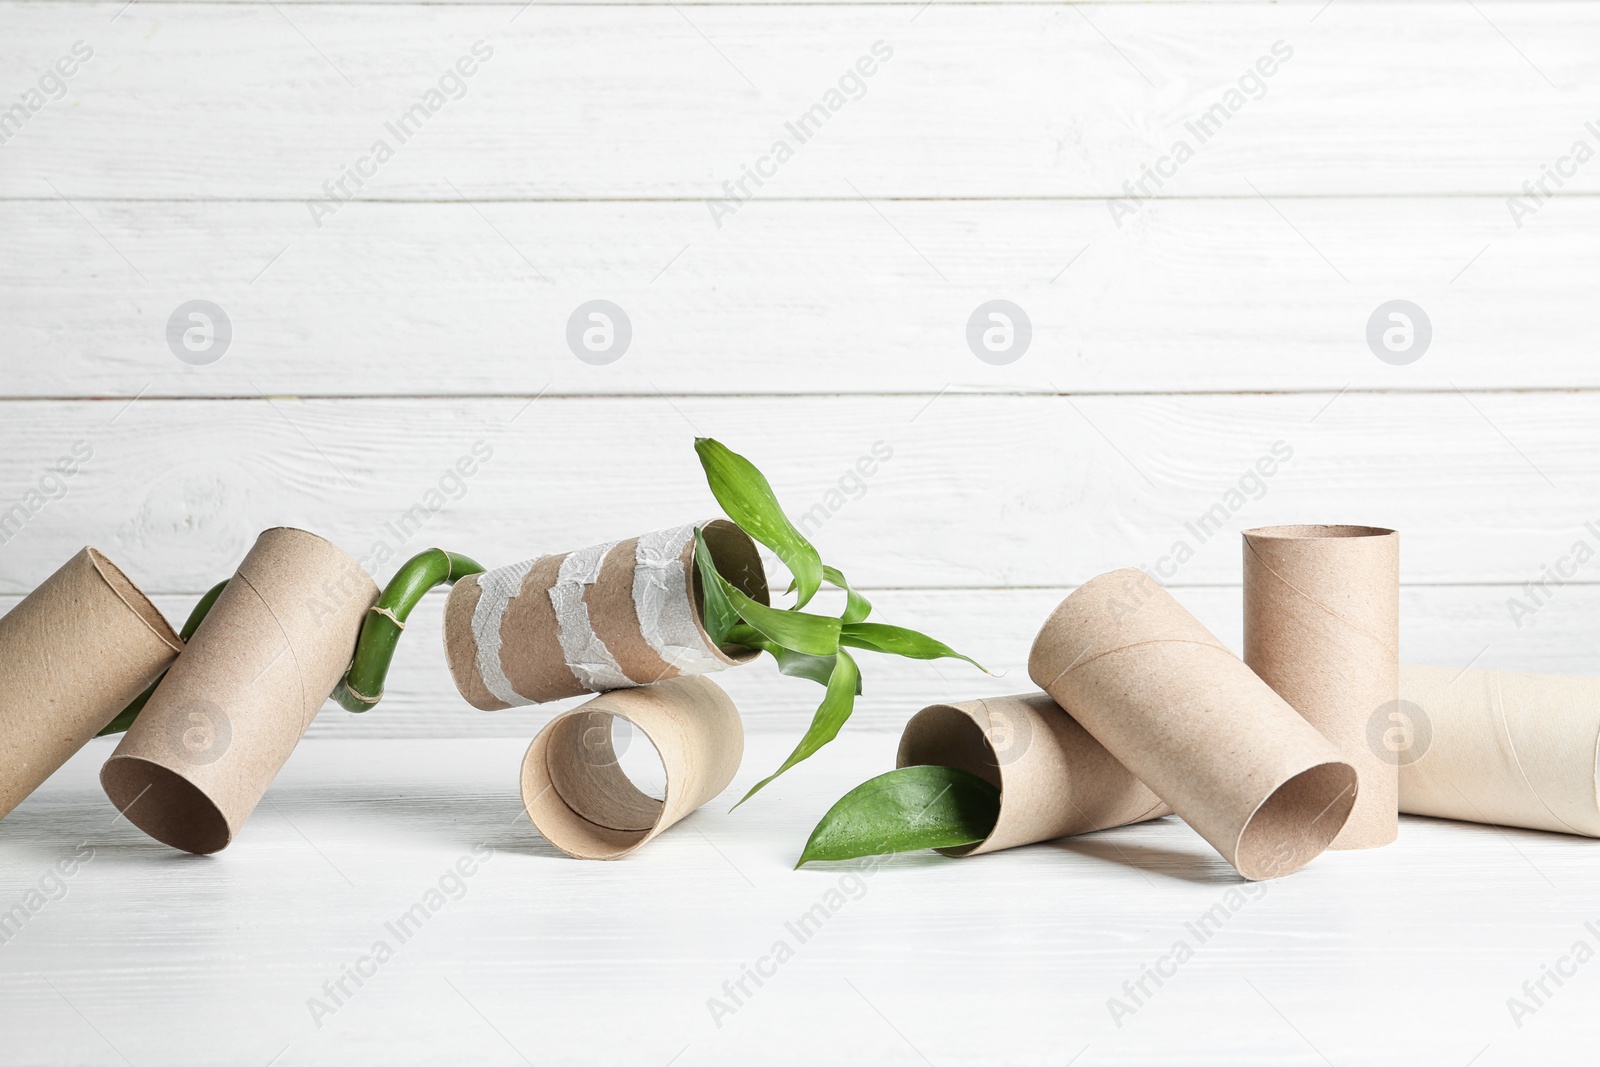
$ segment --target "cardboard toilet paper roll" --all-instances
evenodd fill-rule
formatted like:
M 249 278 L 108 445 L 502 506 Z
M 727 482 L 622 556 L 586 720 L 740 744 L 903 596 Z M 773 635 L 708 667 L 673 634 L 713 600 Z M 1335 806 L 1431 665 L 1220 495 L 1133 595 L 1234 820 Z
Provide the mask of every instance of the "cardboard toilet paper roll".
M 122 572 L 95 549 L 83 548 L 0 620 L 0 819 L 7 815 L 114 718 L 171 664 L 183 644 L 162 615 Z
M 1600 749 L 1600 678 L 1559 676 L 1407 665 L 1401 668 L 1400 701 L 1384 723 L 1375 725 L 1375 744 L 1396 754 L 1399 765 L 1400 811 L 1411 814 L 1600 837 L 1600 799 L 1597 794 L 1597 753 Z
M 1357 793 L 1357 773 L 1335 748 L 1148 575 L 1131 567 L 1101 575 L 1078 588 L 1049 617 L 1036 639 L 1028 660 L 1031 678 L 1074 716 L 1102 745 L 1179 814 L 1247 878 L 1255 880 L 1289 874 L 1323 851 L 1345 824 Z
M 1330 848 L 1339 849 L 1369 848 L 1391 843 L 1398 836 L 1398 775 L 1395 761 L 1369 743 L 1369 724 L 1382 709 L 1392 706 L 1399 693 L 1399 536 L 1394 530 L 1350 525 L 1301 525 L 1260 528 L 1243 532 L 1244 578 L 1244 662 L 1334 745 L 1359 774 L 1360 788 L 1352 814 Z
M 1044 692 L 926 706 L 905 725 L 899 748 L 896 766 L 937 765 L 954 767 L 982 777 L 1001 790 L 999 815 L 989 835 L 980 843 L 937 850 L 951 856 L 974 855 L 1159 818 L 1172 811 Z
M 322 538 L 298 529 L 274 528 L 261 534 L 193 637 L 102 770 L 100 779 L 109 797 L 134 825 L 164 844 L 204 855 L 225 848 L 240 830 L 350 663 L 363 618 L 378 596 L 377 586 L 352 558 Z
M 741 719 L 731 699 L 713 682 L 703 677 L 685 676 L 648 685 L 605 693 L 552 720 L 529 746 L 522 768 L 521 787 L 526 811 L 541 834 L 564 853 L 579 859 L 616 859 L 629 854 L 713 798 L 729 785 L 741 762 L 744 740 Z M 620 769 L 612 741 L 612 720 L 624 719 L 638 729 L 655 749 L 666 772 L 665 797 L 658 800 L 641 792 Z
M 760 556 L 752 540 L 734 523 L 722 519 L 660 531 L 560 555 L 546 556 L 461 579 L 447 599 L 444 632 L 447 660 L 460 694 L 477 709 L 495 710 L 713 672 L 752 659 L 757 653 L 745 649 L 733 654 L 712 644 L 702 622 L 695 530 L 700 527 L 721 575 L 752 598 L 766 604 L 769 596 Z

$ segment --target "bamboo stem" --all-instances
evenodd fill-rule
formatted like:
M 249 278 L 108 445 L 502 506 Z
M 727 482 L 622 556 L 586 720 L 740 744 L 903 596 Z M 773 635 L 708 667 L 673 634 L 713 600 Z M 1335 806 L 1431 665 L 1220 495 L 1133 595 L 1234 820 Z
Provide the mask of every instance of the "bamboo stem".
M 399 569 L 365 619 L 350 668 L 331 696 L 350 712 L 364 712 L 381 700 L 386 679 L 400 635 L 410 614 L 426 593 L 435 587 L 484 570 L 480 564 L 466 556 L 434 548 L 413 557 Z

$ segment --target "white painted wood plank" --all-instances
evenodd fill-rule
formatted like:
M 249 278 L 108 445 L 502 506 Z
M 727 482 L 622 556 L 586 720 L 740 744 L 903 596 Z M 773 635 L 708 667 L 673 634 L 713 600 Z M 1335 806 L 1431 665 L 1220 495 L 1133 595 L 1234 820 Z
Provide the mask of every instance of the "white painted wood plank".
M 285 523 L 318 530 L 386 574 L 404 556 L 438 542 L 497 565 L 716 514 L 690 442 L 697 433 L 718 438 L 755 458 L 825 555 L 867 587 L 926 588 L 1071 585 L 1119 565 L 1146 564 L 1185 584 L 1230 584 L 1238 580 L 1238 529 L 1276 522 L 1362 522 L 1405 531 L 1405 578 L 1416 583 L 1529 581 L 1586 532 L 1600 488 L 1593 457 L 1600 393 L 1445 393 L 1178 397 L 601 398 L 597 399 L 9 402 L 0 407 L 8 445 L 0 454 L 0 515 L 21 503 L 0 557 L 0 593 L 29 590 L 84 541 L 95 543 L 156 592 L 199 590 L 230 573 L 260 529 Z M 77 444 L 94 455 L 69 479 L 49 473 Z M 491 457 L 472 467 L 474 445 Z M 891 456 L 873 466 L 872 447 Z
M 1587 339 L 1600 332 L 1600 306 L 1591 298 L 1600 200 L 1568 200 L 1516 231 L 1494 198 L 1335 199 L 1282 202 L 1288 223 L 1262 201 L 1166 201 L 1118 231 L 1098 204 L 1075 202 L 901 202 L 879 205 L 885 219 L 860 202 L 752 204 L 718 231 L 698 204 L 354 204 L 313 232 L 297 204 L 0 203 L 0 315 L 9 336 L 0 357 L 0 393 L 16 396 L 487 394 L 881 392 L 1294 390 L 1596 387 L 1600 373 Z M 1000 367 L 980 360 L 968 343 L 968 320 L 982 303 L 1009 299 L 1029 317 L 1033 339 L 1017 361 Z M 1400 298 L 1422 307 L 1432 338 L 1419 361 L 1400 367 L 1380 360 L 1367 345 L 1367 323 L 1379 306 Z M 594 298 L 618 304 L 631 322 L 632 343 L 615 363 L 582 363 L 567 341 L 568 319 Z M 221 361 L 196 367 L 176 358 L 166 330 L 177 308 L 198 298 L 220 306 L 232 330 Z
M 394 153 L 358 191 L 374 198 L 714 197 L 748 165 L 770 171 L 763 197 L 1119 196 L 1146 164 L 1175 174 L 1159 191 L 1171 195 L 1338 194 L 1517 193 L 1587 133 L 1600 65 L 1592 47 L 1600 9 L 1568 3 L 1334 4 L 1312 22 L 1312 5 L 1005 6 L 798 6 L 698 7 L 691 19 L 671 7 L 554 7 L 466 6 L 299 6 L 136 3 L 113 21 L 121 4 L 8 3 L 0 10 L 6 29 L 0 59 L 26 85 L 81 38 L 96 50 L 60 102 L 45 105 L 7 145 L 1 196 L 80 198 L 311 198 L 385 139 Z M 386 130 L 482 39 L 495 55 L 405 141 Z M 827 112 L 826 95 L 880 39 L 895 55 L 865 83 L 866 94 Z M 813 137 L 795 137 L 784 126 L 821 101 L 829 117 Z M 1294 55 L 1257 89 L 1254 66 L 1281 39 Z M 1598 170 L 1579 167 L 1565 191 L 1596 191 Z M 1220 106 L 1213 135 L 1202 138 L 1185 125 Z M 1185 137 L 1195 156 L 1175 168 L 1160 161 Z M 795 155 L 778 165 L 759 162 L 782 137 Z
M 882 618 L 922 629 L 977 658 L 998 675 L 990 678 L 960 663 L 915 663 L 888 657 L 861 656 L 865 686 L 848 730 L 898 733 L 912 713 L 932 703 L 1032 690 L 1025 663 L 1034 632 L 1070 588 L 873 591 L 869 594 Z M 1506 601 L 1524 595 L 1512 586 L 1405 586 L 1402 604 L 1402 656 L 1410 662 L 1567 674 L 1600 673 L 1595 636 L 1600 633 L 1600 586 L 1576 585 L 1558 589 L 1534 615 L 1514 620 Z M 411 619 L 380 707 L 356 717 L 329 703 L 311 728 L 311 737 L 378 738 L 405 737 L 515 737 L 528 741 L 553 715 L 581 703 L 581 698 L 499 713 L 482 713 L 465 704 L 455 691 L 443 657 L 441 631 L 443 592 L 425 601 Z M 765 658 L 747 666 L 719 673 L 715 680 L 735 698 L 749 731 L 799 740 L 822 692 L 808 682 L 781 676 Z M 1242 648 L 1240 590 L 1230 587 L 1176 587 L 1175 596 L 1238 653 Z M 175 622 L 185 618 L 198 594 L 157 596 L 157 604 Z M 0 612 L 12 608 L 18 597 L 0 597 Z M 822 774 L 829 760 L 821 758 L 814 763 Z
M 306 742 L 234 847 L 213 859 L 187 859 L 154 844 L 113 814 L 93 778 L 110 745 L 98 742 L 0 825 L 0 903 L 22 902 L 50 866 L 84 842 L 94 853 L 0 952 L 0 988 L 10 1005 L 5 1056 L 10 1062 L 219 1064 L 472 1063 L 899 1064 L 1086 1063 L 1352 1063 L 1581 1062 L 1597 1036 L 1587 992 L 1595 977 L 1583 968 L 1517 1029 L 1505 1003 L 1588 932 L 1599 853 L 1591 840 L 1406 818 L 1399 843 L 1381 850 L 1326 854 L 1298 873 L 1244 893 L 1221 860 L 1177 819 L 960 862 L 923 854 L 884 861 L 866 877 L 853 868 L 789 869 L 810 825 L 845 788 L 891 765 L 893 738 L 855 734 L 840 740 L 826 775 L 782 779 L 750 805 L 728 814 L 734 794 L 783 751 L 780 739 L 757 737 L 732 790 L 622 863 L 580 863 L 553 854 L 517 813 L 518 741 Z M 391 933 L 385 928 L 475 848 L 492 851 L 418 932 L 317 1028 L 306 1003 Z M 791 935 L 786 927 L 835 890 L 843 900 L 821 928 L 718 1028 L 706 1002 Z M 1188 927 L 1220 903 L 1229 918 L 1118 1028 L 1106 1004 L 1181 940 L 1199 941 Z

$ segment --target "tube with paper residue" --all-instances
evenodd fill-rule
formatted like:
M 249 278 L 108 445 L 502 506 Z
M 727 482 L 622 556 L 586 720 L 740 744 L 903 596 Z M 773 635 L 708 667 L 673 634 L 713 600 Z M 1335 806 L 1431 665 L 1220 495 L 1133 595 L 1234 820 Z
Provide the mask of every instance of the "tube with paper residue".
M 712 643 L 702 621 L 695 529 L 700 528 L 722 576 L 763 605 L 770 599 L 760 557 L 751 539 L 734 523 L 721 519 L 661 531 L 559 555 L 545 556 L 464 578 L 454 585 L 445 608 L 444 642 L 450 670 L 461 696 L 478 709 L 495 710 L 713 672 L 755 658 L 756 650 L 720 648 Z

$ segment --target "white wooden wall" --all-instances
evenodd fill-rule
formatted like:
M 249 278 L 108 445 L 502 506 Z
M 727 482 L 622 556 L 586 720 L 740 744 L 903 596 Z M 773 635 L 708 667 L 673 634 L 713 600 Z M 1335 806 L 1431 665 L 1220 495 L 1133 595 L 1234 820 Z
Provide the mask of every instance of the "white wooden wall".
M 0 145 L 0 511 L 26 500 L 60 456 L 93 454 L 0 548 L 0 610 L 86 542 L 104 549 L 180 619 L 198 592 L 228 574 L 260 527 L 301 524 L 363 555 L 477 443 L 494 454 L 402 550 L 447 545 L 494 565 L 713 514 L 690 443 L 707 433 L 756 458 L 797 513 L 819 503 L 878 441 L 894 455 L 835 509 L 814 538 L 889 614 L 965 648 L 1008 676 L 987 680 L 957 666 L 870 662 L 858 727 L 891 730 L 930 700 L 1029 688 L 1023 667 L 1032 630 L 1071 585 L 1120 564 L 1156 565 L 1180 538 L 1197 550 L 1170 583 L 1223 637 L 1238 643 L 1238 529 L 1286 521 L 1362 522 L 1403 530 L 1407 658 L 1541 670 L 1593 671 L 1600 628 L 1600 559 L 1589 564 L 1518 627 L 1506 604 L 1581 539 L 1600 549 L 1600 362 L 1595 359 L 1600 164 L 1572 156 L 1575 141 L 1600 150 L 1600 7 L 1579 2 L 623 3 L 0 2 L 0 110 L 20 101 L 81 40 L 94 54 Z M 330 708 L 313 729 L 327 735 L 532 734 L 546 711 L 482 715 L 458 701 L 442 664 L 436 600 L 420 609 L 381 709 L 358 720 Z M 1278 45 L 1292 54 L 1149 201 L 1119 220 L 1107 204 Z M 876 45 L 892 54 L 746 203 L 717 220 L 709 205 Z M 797 730 L 817 692 L 760 664 L 725 676 L 757 730 Z M 567 316 L 592 298 L 616 302 L 632 320 L 633 345 L 611 365 L 585 364 L 566 347 Z M 1013 301 L 1032 319 L 1032 347 L 1009 366 L 980 362 L 965 341 L 968 315 L 991 298 Z M 168 316 L 195 298 L 224 308 L 233 338 L 220 362 L 189 366 L 168 350 Z M 1411 300 L 1432 320 L 1432 347 L 1409 366 L 1380 361 L 1364 337 L 1374 308 Z M 404 145 L 386 129 L 476 46 L 489 55 Z M 335 212 L 307 206 L 383 137 L 395 151 Z M 1225 495 L 1278 441 L 1294 454 L 1238 508 Z M 1185 525 L 1221 502 L 1225 529 L 1202 544 Z M 1548 167 L 1567 172 L 1554 199 L 1524 194 Z

